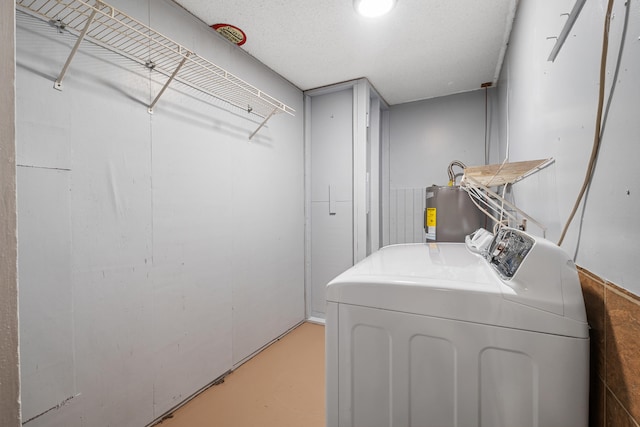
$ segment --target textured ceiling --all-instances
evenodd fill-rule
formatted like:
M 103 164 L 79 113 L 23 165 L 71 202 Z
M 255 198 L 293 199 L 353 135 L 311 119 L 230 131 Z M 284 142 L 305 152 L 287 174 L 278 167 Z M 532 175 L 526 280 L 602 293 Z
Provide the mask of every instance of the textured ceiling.
M 390 105 L 479 89 L 482 83 L 496 81 L 499 72 L 515 12 L 517 0 L 400 0 L 390 14 L 380 18 L 363 18 L 356 14 L 351 0 L 256 0 L 246 1 L 212 0 L 175 0 L 183 7 L 208 24 L 225 23 L 239 27 L 246 33 L 247 41 L 241 48 L 303 90 L 311 89 L 363 77 L 367 78 Z

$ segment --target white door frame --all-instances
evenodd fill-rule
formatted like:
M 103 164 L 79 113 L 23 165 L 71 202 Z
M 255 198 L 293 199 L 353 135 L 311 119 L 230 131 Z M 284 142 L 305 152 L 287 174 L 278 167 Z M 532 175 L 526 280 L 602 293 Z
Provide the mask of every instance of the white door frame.
M 304 93 L 304 124 L 305 202 L 305 294 L 307 319 L 313 316 L 311 297 L 311 173 L 311 98 L 352 88 L 353 92 L 353 236 L 353 260 L 354 264 L 365 258 L 371 252 L 380 248 L 380 176 L 381 134 L 378 130 L 384 127 L 385 122 L 381 120 L 381 110 L 385 110 L 389 107 L 365 78 L 311 90 Z M 375 119 L 373 123 L 376 130 L 373 135 L 369 134 L 371 117 L 370 108 L 372 99 L 380 100 L 374 104 L 379 113 L 373 115 Z M 368 140 L 375 149 L 367 150 Z

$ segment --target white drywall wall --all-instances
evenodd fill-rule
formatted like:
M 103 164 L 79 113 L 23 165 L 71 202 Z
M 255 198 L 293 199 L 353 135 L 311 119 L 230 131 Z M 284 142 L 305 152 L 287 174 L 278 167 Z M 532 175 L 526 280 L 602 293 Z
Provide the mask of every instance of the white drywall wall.
M 52 86 L 75 41 L 74 35 L 60 34 L 49 25 L 18 12 L 17 35 L 17 118 L 20 287 L 25 291 L 19 305 L 26 321 L 21 322 L 24 388 L 26 426 L 142 426 L 157 418 L 304 318 L 303 111 L 300 91 L 169 1 L 119 0 L 110 3 L 298 110 L 296 117 L 277 115 L 249 142 L 248 137 L 262 120 L 178 84 L 170 85 L 150 115 L 146 108 L 167 78 L 85 41 L 67 72 L 61 93 Z
M 511 161 L 553 157 L 555 164 L 513 186 L 513 192 L 517 205 L 549 227 L 547 237 L 556 242 L 569 215 L 582 183 L 593 144 L 598 95 L 602 37 L 607 1 L 602 0 L 586 2 L 569 36 L 554 62 L 546 61 L 556 39 L 547 39 L 558 35 L 573 5 L 573 1 L 549 2 L 521 0 L 499 84 L 500 120 L 501 124 L 500 153 L 504 159 L 508 140 Z M 572 255 L 576 254 L 576 263 L 611 281 L 636 293 L 640 293 L 640 265 L 637 261 L 640 233 L 640 225 L 636 217 L 640 209 L 640 184 L 637 161 L 640 156 L 640 121 L 638 117 L 640 100 L 640 0 L 630 0 L 627 8 L 625 0 L 615 0 L 611 26 L 605 88 L 605 106 L 616 82 L 603 132 L 602 144 L 595 174 L 584 209 L 579 209 L 562 246 Z M 620 71 L 614 80 L 617 60 Z
M 458 159 L 469 166 L 484 164 L 485 130 L 485 90 L 476 91 L 411 103 L 397 105 L 390 107 L 390 189 L 416 188 L 434 185 L 447 185 L 448 180 L 447 169 L 450 162 Z M 494 97 L 494 89 L 489 89 L 487 98 L 488 134 L 489 139 L 496 137 L 491 120 L 495 115 Z
M 0 63 L 0 80 L 4 86 L 0 93 L 0 326 L 0 425 L 8 427 L 17 427 L 21 425 L 20 390 L 18 336 L 18 296 L 17 263 L 16 209 L 15 120 L 15 16 L 13 2 L 1 2 L 0 7 L 0 49 L 2 56 Z
M 423 226 L 425 188 L 432 185 L 448 185 L 447 169 L 451 161 L 458 160 L 469 166 L 485 164 L 485 130 L 488 143 L 487 155 L 490 162 L 497 162 L 497 153 L 493 147 L 497 138 L 496 89 L 476 91 L 422 101 L 392 106 L 389 111 L 389 133 L 388 158 L 389 184 L 388 190 L 383 193 L 384 244 L 424 241 Z M 461 174 L 462 170 L 456 167 L 453 172 Z

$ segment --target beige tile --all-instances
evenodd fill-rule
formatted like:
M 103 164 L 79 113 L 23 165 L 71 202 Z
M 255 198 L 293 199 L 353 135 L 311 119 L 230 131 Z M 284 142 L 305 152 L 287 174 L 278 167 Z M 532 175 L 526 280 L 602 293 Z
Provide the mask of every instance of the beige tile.
M 633 302 L 640 305 L 640 296 L 637 295 L 611 282 L 605 281 L 606 286 L 612 288 L 613 291 L 616 291 L 623 296 L 627 297 L 627 299 L 629 299 Z
M 606 316 L 605 320 L 606 348 L 606 384 L 609 389 L 616 397 L 619 402 L 637 422 L 640 418 L 640 306 L 626 293 L 622 294 L 612 287 L 607 286 L 605 292 L 605 298 Z M 607 399 L 606 411 L 608 418 L 610 413 L 609 399 Z
M 620 404 L 610 391 L 608 389 L 606 397 L 606 412 L 605 427 L 639 427 Z

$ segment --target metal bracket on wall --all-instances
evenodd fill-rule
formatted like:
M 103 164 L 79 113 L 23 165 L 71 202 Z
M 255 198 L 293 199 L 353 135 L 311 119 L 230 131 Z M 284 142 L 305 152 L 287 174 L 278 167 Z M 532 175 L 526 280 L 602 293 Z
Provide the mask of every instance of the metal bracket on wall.
M 190 52 L 187 52 L 180 63 L 179 63 L 177 67 L 171 75 L 150 105 L 149 104 L 148 111 L 149 113 L 153 113 L 153 109 L 155 105 L 166 89 L 169 85 L 174 79 L 186 61 L 190 54 Z M 155 68 L 155 63 L 151 69 Z
M 250 140 L 254 137 L 256 133 L 260 130 L 273 115 L 276 114 L 277 110 L 277 108 L 274 108 L 272 112 L 266 117 L 258 127 L 249 137 Z M 249 107 L 248 110 L 251 111 L 252 107 Z
M 586 0 L 576 0 L 571 12 L 568 14 L 563 14 L 568 16 L 567 20 L 557 39 L 555 44 L 547 60 L 553 62 L 557 56 L 574 24 Z
M 59 23 L 58 27 L 78 35 L 76 42 L 54 86 L 58 90 L 62 90 L 62 81 L 82 41 L 87 40 L 167 76 L 168 80 L 148 108 L 150 113 L 171 82 L 176 81 L 199 91 L 264 119 L 257 129 L 250 135 L 249 139 L 253 138 L 272 116 L 278 113 L 294 115 L 295 110 L 225 70 L 115 8 L 99 0 L 16 0 L 16 9 L 46 21 Z
M 75 55 L 78 49 L 80 44 L 85 37 L 88 30 L 95 17 L 97 11 L 95 8 L 91 13 L 91 14 L 86 21 L 84 27 L 79 35 L 77 40 L 64 65 L 59 75 L 54 84 L 54 88 L 58 90 L 62 90 L 62 82 L 69 66 Z M 62 22 L 60 19 L 59 21 L 61 24 Z

